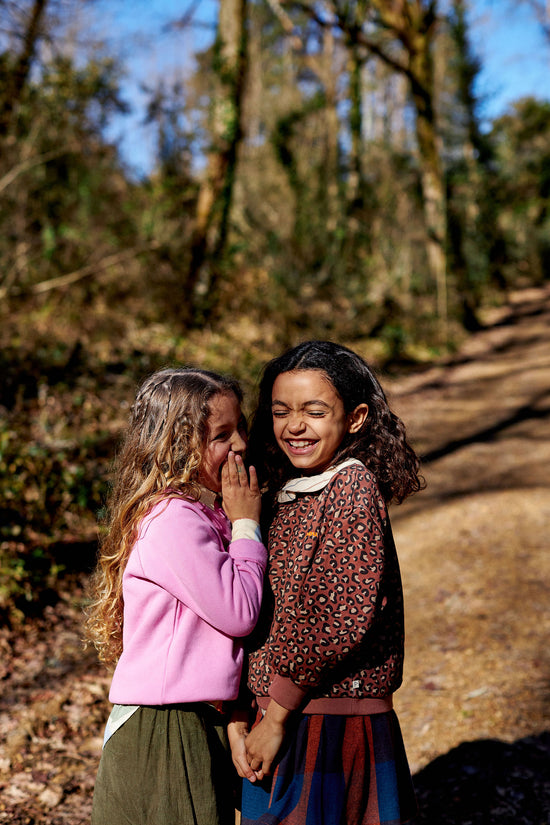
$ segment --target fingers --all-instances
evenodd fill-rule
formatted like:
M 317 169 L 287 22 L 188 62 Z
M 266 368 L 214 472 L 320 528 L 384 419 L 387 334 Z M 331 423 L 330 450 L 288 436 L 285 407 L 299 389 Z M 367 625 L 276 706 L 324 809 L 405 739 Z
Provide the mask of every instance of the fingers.
M 232 744 L 232 760 L 235 767 L 240 778 L 245 778 L 252 782 L 256 781 L 256 774 L 252 769 L 248 762 L 244 746 L 244 738 L 236 744 Z
M 249 470 L 250 478 L 248 476 L 246 467 L 242 456 L 230 451 L 222 468 L 222 479 L 227 483 L 237 486 L 249 488 L 252 493 L 256 495 L 260 495 L 259 485 L 256 471 L 254 467 L 250 466 Z
M 241 458 L 231 451 L 229 451 L 227 458 L 226 463 L 228 470 L 229 483 L 240 486 L 241 482 L 240 476 L 242 471 L 236 460 Z
M 248 724 L 247 720 L 240 717 L 239 712 L 235 712 L 227 727 L 227 731 L 230 744 L 233 763 L 240 778 L 245 778 L 252 782 L 256 781 L 256 775 L 249 764 L 244 743 L 248 730 Z
M 237 483 L 241 486 L 248 486 L 248 479 L 245 466 L 242 458 L 239 454 L 234 454 L 234 464 L 236 469 Z
M 250 489 L 253 494 L 260 495 L 260 491 L 257 473 L 254 466 L 250 465 L 249 468 L 249 474 L 250 478 L 249 483 Z
M 230 450 L 222 469 L 222 478 L 225 478 L 229 484 L 237 486 L 248 486 L 248 480 L 242 457 Z
M 262 779 L 264 776 L 269 775 L 272 761 L 270 754 L 255 747 L 252 749 L 247 749 L 245 744 L 246 761 L 258 779 Z
M 232 522 L 240 518 L 248 518 L 259 522 L 260 517 L 261 499 L 257 476 L 255 470 L 251 469 L 250 474 L 250 482 L 242 456 L 230 451 L 222 467 L 221 484 L 223 507 L 227 515 Z
M 248 753 L 245 758 L 246 760 L 246 769 L 249 769 L 245 773 L 245 778 L 246 778 L 253 782 L 257 779 L 261 781 L 267 774 L 267 771 L 264 771 L 263 766 L 263 762 L 261 758 L 251 758 Z M 242 761 L 241 763 L 241 769 L 242 767 Z
M 252 782 L 256 781 L 256 774 L 247 762 L 245 756 L 238 758 L 233 757 L 233 762 L 238 774 L 240 778 L 245 778 Z
M 255 777 L 259 780 L 261 780 L 270 773 L 271 762 L 269 762 L 260 758 L 252 759 L 248 755 L 248 764 Z M 250 776 L 245 777 L 250 779 Z

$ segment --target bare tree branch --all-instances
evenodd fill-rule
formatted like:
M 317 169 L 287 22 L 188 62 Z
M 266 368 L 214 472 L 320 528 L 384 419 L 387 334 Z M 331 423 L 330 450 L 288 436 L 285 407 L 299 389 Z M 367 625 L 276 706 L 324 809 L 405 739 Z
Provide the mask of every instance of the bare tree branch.
M 356 43 L 364 47 L 370 52 L 380 58 L 389 66 L 399 72 L 403 73 L 411 79 L 411 74 L 408 66 L 386 51 L 381 44 L 375 39 L 368 36 L 362 28 L 358 27 L 354 31 L 354 39 Z M 308 14 L 313 21 L 322 28 L 328 27 L 337 29 L 345 33 L 349 31 L 349 22 L 334 3 L 330 3 L 328 8 L 334 17 L 328 19 L 324 18 L 319 14 L 314 6 L 308 2 L 294 2 L 293 5 L 298 7 L 303 11 Z M 272 5 L 272 0 L 267 0 L 270 6 Z
M 303 44 L 299 36 L 295 32 L 295 27 L 290 17 L 282 7 L 280 0 L 265 0 L 281 24 L 285 32 L 290 38 L 292 47 L 295 49 L 301 49 Z
M 4 191 L 17 177 L 32 168 L 47 162 L 52 159 L 60 157 L 73 151 L 77 151 L 77 145 L 65 147 L 61 149 L 52 150 L 43 154 L 29 158 L 15 165 L 10 171 L 0 178 L 0 193 Z
M 126 250 L 106 257 L 101 261 L 92 263 L 73 272 L 35 284 L 29 287 L 28 291 L 33 294 L 42 294 L 55 289 L 68 286 L 85 278 L 105 270 L 111 266 L 121 263 L 127 260 L 131 260 L 144 253 L 158 248 L 158 243 L 154 242 L 136 249 Z M 21 294 L 24 290 L 20 288 L 8 289 L 10 288 L 4 288 L 0 290 L 0 300 L 10 295 L 14 295 Z
M 193 17 L 200 4 L 200 0 L 193 0 L 187 10 L 180 18 L 169 23 L 164 26 L 164 31 L 177 30 L 182 30 L 188 27 L 193 21 Z

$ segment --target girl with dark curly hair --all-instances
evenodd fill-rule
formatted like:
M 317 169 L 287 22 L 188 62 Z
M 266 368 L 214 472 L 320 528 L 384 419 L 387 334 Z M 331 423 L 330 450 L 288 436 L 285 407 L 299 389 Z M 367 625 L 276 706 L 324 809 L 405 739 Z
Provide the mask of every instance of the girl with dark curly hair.
M 261 618 L 250 646 L 248 683 L 259 711 L 250 733 L 245 721 L 229 726 L 234 762 L 243 782 L 242 825 L 394 825 L 411 821 L 416 814 L 416 802 L 399 724 L 391 700 L 402 680 L 404 645 L 403 598 L 399 567 L 386 505 L 399 502 L 422 487 L 418 458 L 408 442 L 403 422 L 392 412 L 378 380 L 363 359 L 343 345 L 311 340 L 292 349 L 267 364 L 260 386 L 259 401 L 251 429 L 249 454 L 259 473 L 268 515 L 269 584 L 264 595 Z

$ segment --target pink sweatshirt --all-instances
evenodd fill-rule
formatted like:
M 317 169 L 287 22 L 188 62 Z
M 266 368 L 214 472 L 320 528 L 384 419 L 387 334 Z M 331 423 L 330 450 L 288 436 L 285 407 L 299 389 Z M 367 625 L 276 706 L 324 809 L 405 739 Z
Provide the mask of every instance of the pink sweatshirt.
M 243 647 L 239 638 L 247 635 L 255 626 L 259 612 L 267 553 L 261 541 L 250 538 L 239 538 L 231 541 L 231 525 L 221 508 L 212 509 L 205 503 L 173 498 L 157 505 L 143 521 L 123 577 L 124 614 L 123 637 L 123 652 L 116 666 L 109 697 L 111 702 L 119 704 L 158 705 L 200 701 L 232 700 L 237 696 L 243 660 Z

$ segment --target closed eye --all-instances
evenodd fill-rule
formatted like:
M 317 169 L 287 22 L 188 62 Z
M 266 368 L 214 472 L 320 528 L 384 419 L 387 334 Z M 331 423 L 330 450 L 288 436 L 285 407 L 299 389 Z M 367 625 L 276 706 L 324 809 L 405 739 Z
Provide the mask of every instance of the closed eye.
M 325 416 L 329 411 L 325 409 L 305 409 L 304 413 L 312 417 L 321 417 Z M 273 409 L 272 412 L 273 417 L 278 418 L 282 418 L 287 416 L 290 414 L 290 410 L 281 409 Z

